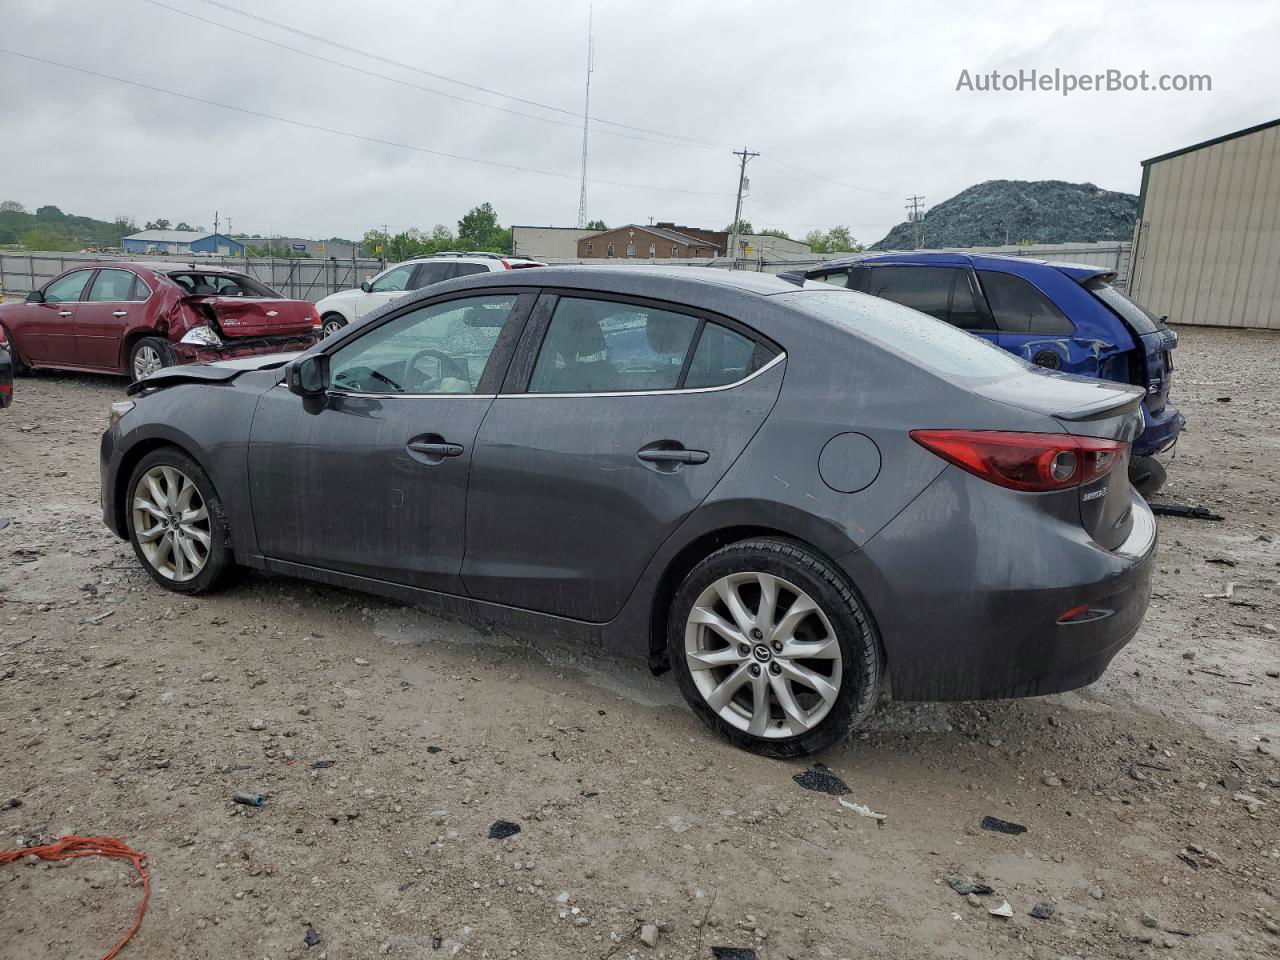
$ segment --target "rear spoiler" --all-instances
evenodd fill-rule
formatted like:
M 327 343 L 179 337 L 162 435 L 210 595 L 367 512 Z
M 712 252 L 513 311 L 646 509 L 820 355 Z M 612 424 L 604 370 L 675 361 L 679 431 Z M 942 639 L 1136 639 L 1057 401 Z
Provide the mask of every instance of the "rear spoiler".
M 782 272 L 776 275 L 780 279 L 790 282 L 798 286 L 803 286 L 807 279 L 803 271 L 795 270 Z

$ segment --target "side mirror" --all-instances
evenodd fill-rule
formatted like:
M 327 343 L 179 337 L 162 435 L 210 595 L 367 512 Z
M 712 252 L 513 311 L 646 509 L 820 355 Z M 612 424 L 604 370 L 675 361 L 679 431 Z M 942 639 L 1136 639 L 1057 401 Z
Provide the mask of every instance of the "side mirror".
M 45 298 L 42 292 L 38 290 L 33 290 L 27 294 L 26 302 L 38 304 L 45 302 Z
M 363 292 L 367 293 L 372 292 L 371 283 L 367 280 L 360 283 L 360 288 Z
M 305 397 L 322 396 L 328 389 L 330 382 L 330 358 L 327 354 L 319 353 L 305 356 L 286 365 L 286 381 L 288 388 L 292 393 Z

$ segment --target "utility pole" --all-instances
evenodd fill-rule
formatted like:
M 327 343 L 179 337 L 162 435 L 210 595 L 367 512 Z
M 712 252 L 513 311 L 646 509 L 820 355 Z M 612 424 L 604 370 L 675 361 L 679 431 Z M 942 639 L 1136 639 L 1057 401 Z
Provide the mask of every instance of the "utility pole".
M 589 105 L 590 101 L 590 81 L 593 68 L 593 6 L 589 6 L 588 51 L 584 102 L 580 191 L 577 224 L 579 230 L 587 227 L 586 191 L 587 185 Z
M 921 202 L 926 198 L 914 195 L 907 198 L 908 202 L 906 206 L 909 216 L 909 222 L 913 223 L 914 233 L 914 244 L 913 249 L 919 249 L 921 241 L 921 234 L 922 214 L 920 208 Z
M 216 235 L 219 231 L 219 215 L 217 210 L 215 210 L 215 215 L 214 219 L 215 227 L 214 234 Z
M 385 263 L 389 262 L 388 258 L 389 254 L 389 225 L 384 224 L 384 241 L 381 260 Z
M 741 214 L 743 192 L 746 184 L 745 169 L 749 160 L 760 155 L 758 152 L 751 152 L 744 146 L 743 151 L 733 151 L 734 155 L 740 157 L 740 174 L 737 193 L 734 218 L 731 225 L 730 244 L 729 254 L 731 258 L 730 269 L 736 269 L 739 225 Z

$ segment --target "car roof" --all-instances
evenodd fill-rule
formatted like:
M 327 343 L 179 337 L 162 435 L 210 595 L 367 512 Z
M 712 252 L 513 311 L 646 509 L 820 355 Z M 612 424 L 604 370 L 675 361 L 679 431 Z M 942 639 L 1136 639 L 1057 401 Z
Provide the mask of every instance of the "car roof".
M 665 281 L 676 288 L 705 289 L 725 288 L 748 294 L 767 296 L 797 292 L 797 283 L 764 273 L 692 266 L 647 264 L 623 267 L 583 265 L 550 265 L 529 273 L 523 270 L 505 271 L 497 275 L 457 278 L 426 288 L 434 290 L 453 289 L 471 279 L 473 285 L 487 285 L 498 283 L 526 286 L 556 286 L 620 292 L 631 292 L 657 280 Z
M 1115 271 L 1104 266 L 1063 262 L 996 254 L 973 254 L 943 251 L 912 251 L 908 252 L 862 255 L 828 261 L 817 269 L 864 264 L 908 264 L 946 266 L 970 266 L 974 269 L 991 269 L 1029 276 L 1040 270 L 1052 268 L 1080 282 L 1094 277 L 1115 275 Z

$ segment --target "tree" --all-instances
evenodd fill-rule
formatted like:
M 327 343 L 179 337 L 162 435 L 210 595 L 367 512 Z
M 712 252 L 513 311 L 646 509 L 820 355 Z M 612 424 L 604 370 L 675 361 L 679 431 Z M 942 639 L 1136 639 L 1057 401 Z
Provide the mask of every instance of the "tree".
M 169 220 L 162 218 L 154 221 L 147 221 L 144 228 L 146 230 L 169 230 L 171 225 Z
M 184 221 L 178 223 L 174 229 L 178 231 L 183 231 L 190 232 L 196 230 L 196 229 Z
M 605 221 L 601 219 L 592 219 L 586 225 L 586 229 L 592 230 L 598 232 L 607 230 L 608 227 Z
M 768 236 L 783 239 L 790 240 L 791 238 L 788 233 L 780 229 L 774 228 L 768 228 L 757 231 L 757 236 Z
M 850 229 L 845 226 L 836 226 L 825 232 L 814 230 L 805 235 L 804 242 L 809 245 L 813 252 L 820 253 L 860 252 L 865 248 L 852 237 Z
M 490 203 L 486 202 L 469 210 L 458 223 L 457 243 L 464 250 L 508 252 L 510 244 L 510 231 L 502 228 L 499 223 L 496 212 Z
M 25 250 L 52 251 L 71 251 L 80 249 L 80 244 L 46 226 L 38 226 L 22 234 L 22 243 Z
M 732 223 L 727 226 L 724 231 L 731 234 L 736 233 L 739 235 L 750 235 L 756 233 L 750 221 L 740 219 L 736 226 Z
M 65 219 L 66 215 L 56 206 L 52 205 L 46 205 L 37 208 L 35 215 L 39 219 L 58 220 Z
M 12 200 L 7 200 L 0 203 L 0 212 L 15 213 L 26 213 L 26 207 L 20 202 Z

